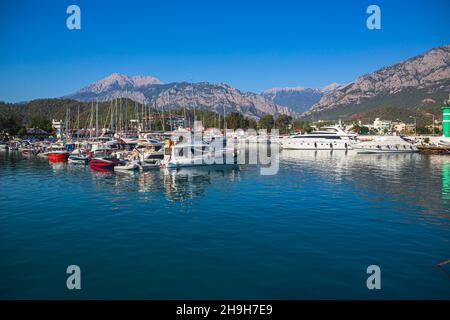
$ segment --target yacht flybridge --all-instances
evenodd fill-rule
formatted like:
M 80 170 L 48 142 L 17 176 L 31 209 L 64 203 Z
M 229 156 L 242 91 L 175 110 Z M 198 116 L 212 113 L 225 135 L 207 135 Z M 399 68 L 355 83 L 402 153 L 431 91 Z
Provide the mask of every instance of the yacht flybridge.
M 321 130 L 312 132 L 307 134 L 297 134 L 282 138 L 278 141 L 283 149 L 302 150 L 348 150 L 352 149 L 352 145 L 357 135 L 345 132 L 341 127 L 337 126 L 325 127 Z

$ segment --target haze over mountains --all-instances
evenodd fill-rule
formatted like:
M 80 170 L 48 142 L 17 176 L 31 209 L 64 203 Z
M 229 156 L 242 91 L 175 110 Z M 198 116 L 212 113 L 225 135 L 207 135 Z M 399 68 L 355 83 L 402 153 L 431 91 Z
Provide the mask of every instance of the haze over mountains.
M 324 96 L 337 89 L 345 86 L 334 82 L 333 84 L 320 88 L 291 87 L 278 88 L 274 88 L 266 90 L 261 94 L 276 104 L 281 105 L 288 107 L 296 113 L 300 114 L 308 110 Z
M 289 87 L 268 89 L 260 94 L 241 91 L 225 83 L 214 84 L 206 82 L 194 83 L 182 82 L 164 83 L 153 76 L 131 76 L 115 73 L 65 97 L 82 101 L 107 101 L 115 98 L 126 97 L 139 102 L 154 103 L 157 107 L 168 108 L 192 107 L 206 109 L 222 113 L 237 111 L 247 116 L 260 117 L 266 114 L 272 114 L 276 116 L 280 114 L 327 119 L 348 118 L 367 111 L 380 108 L 416 108 L 440 105 L 450 91 L 450 45 L 435 48 L 421 55 L 362 76 L 351 83 L 344 85 L 335 83 L 322 88 Z

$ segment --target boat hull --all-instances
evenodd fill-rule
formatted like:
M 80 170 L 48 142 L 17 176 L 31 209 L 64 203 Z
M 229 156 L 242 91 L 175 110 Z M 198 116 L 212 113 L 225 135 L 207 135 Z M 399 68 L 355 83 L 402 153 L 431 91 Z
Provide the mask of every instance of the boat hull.
M 378 150 L 362 149 L 358 149 L 357 152 L 359 154 L 386 154 L 411 153 L 416 153 L 420 151 L 415 149 L 405 150 Z
M 68 158 L 68 162 L 70 163 L 77 164 L 85 164 L 87 163 L 89 159 L 86 157 L 79 157 L 75 156 L 71 156 Z
M 48 157 L 49 161 L 59 162 L 64 161 L 66 161 L 69 157 L 69 153 L 48 153 Z
M 139 166 L 137 165 L 119 165 L 114 167 L 114 170 L 119 171 L 130 171 L 139 170 Z
M 90 161 L 90 168 L 94 170 L 102 171 L 107 170 L 114 170 L 114 167 L 120 164 L 120 160 L 116 159 L 97 159 L 95 158 Z
M 23 156 L 30 156 L 35 154 L 35 151 L 32 149 L 22 149 L 21 152 Z
M 352 145 L 348 140 L 347 142 L 341 141 L 337 142 L 319 141 L 306 141 L 298 139 L 285 139 L 285 141 L 280 141 L 281 148 L 288 150 L 352 150 Z

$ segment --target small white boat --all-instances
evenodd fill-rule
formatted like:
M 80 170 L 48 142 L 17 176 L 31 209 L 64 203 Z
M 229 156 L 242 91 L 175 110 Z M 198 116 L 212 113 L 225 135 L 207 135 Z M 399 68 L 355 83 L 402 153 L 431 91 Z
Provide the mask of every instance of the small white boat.
M 144 163 L 140 164 L 139 169 L 142 171 L 150 170 L 155 169 L 159 169 L 161 165 L 161 161 L 159 160 L 158 160 L 153 163 Z
M 69 155 L 68 162 L 74 164 L 87 164 L 87 163 L 89 160 L 90 159 L 86 156 Z
M 122 163 L 116 166 L 115 166 L 114 170 L 117 171 L 129 171 L 138 170 L 140 169 L 139 160 L 133 160 L 131 161 Z
M 87 164 L 89 160 L 89 156 L 88 156 L 87 152 L 83 151 L 82 150 L 78 148 L 71 152 L 71 153 L 68 159 L 68 162 L 74 164 Z
M 223 148 L 223 146 L 219 145 L 200 143 L 182 142 L 177 144 L 166 146 L 164 159 L 161 162 L 161 167 L 170 168 L 174 168 L 194 166 L 215 165 L 234 165 L 238 163 L 238 156 L 233 149 L 227 148 Z
M 414 145 L 404 140 L 400 137 L 396 136 L 379 136 L 381 137 L 376 137 L 371 141 L 366 141 L 355 144 L 353 147 L 359 154 L 378 153 L 412 153 L 419 152 L 419 149 Z

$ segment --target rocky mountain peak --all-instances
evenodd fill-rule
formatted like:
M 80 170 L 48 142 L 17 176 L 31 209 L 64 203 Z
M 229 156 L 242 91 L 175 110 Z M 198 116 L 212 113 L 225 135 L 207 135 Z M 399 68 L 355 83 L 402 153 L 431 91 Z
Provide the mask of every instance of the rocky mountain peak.
M 426 99 L 432 99 L 435 94 L 441 95 L 443 92 L 450 91 L 450 44 L 432 49 L 425 53 L 396 64 L 382 68 L 372 73 L 367 74 L 357 78 L 354 82 L 344 86 L 338 87 L 322 97 L 312 108 L 302 115 L 309 116 L 316 113 L 327 113 L 335 109 L 339 109 L 344 112 L 356 110 L 358 106 L 364 106 L 359 109 L 378 107 L 386 105 L 394 106 L 395 105 L 401 106 L 406 103 L 404 97 L 409 91 L 408 103 L 412 103 L 419 105 L 421 100 Z M 420 96 L 416 93 L 420 91 Z

